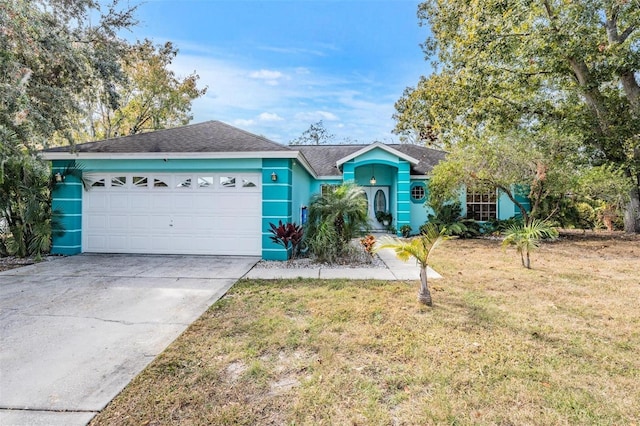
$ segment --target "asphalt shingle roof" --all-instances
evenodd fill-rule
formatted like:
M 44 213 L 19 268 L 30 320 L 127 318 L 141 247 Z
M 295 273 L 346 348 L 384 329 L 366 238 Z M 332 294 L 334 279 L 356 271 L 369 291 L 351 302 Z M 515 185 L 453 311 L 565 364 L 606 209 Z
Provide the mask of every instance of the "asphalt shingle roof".
M 337 168 L 336 163 L 341 159 L 363 149 L 367 145 L 294 145 L 286 146 L 215 120 L 180 127 L 80 144 L 74 146 L 56 147 L 44 150 L 45 153 L 114 153 L 118 154 L 137 153 L 196 153 L 257 152 L 301 152 L 317 176 L 341 176 L 342 172 Z M 434 165 L 445 158 L 446 152 L 417 145 L 407 144 L 387 144 L 385 145 L 416 159 L 420 162 L 412 166 L 411 175 L 429 175 Z
M 337 168 L 336 164 L 339 160 L 352 154 L 366 147 L 366 145 L 296 145 L 289 147 L 295 150 L 299 150 L 307 160 L 318 176 L 339 176 L 343 173 Z M 430 174 L 434 166 L 445 158 L 446 153 L 444 151 L 428 148 L 423 146 L 408 144 L 385 144 L 387 146 L 412 157 L 419 161 L 419 163 L 411 167 L 411 175 L 426 175 Z
M 58 147 L 48 149 L 44 152 L 112 153 L 164 153 L 213 152 L 292 151 L 289 147 L 218 121 L 209 121 L 205 122 L 174 128 L 86 143 L 78 144 L 74 146 Z

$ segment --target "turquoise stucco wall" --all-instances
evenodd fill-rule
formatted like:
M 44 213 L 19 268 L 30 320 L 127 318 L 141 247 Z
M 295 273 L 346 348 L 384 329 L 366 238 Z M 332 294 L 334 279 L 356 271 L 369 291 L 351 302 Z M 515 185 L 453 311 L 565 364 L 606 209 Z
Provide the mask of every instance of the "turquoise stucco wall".
M 270 223 L 278 224 L 280 220 L 284 223 L 293 222 L 293 211 L 292 207 L 293 191 L 293 179 L 292 160 L 288 159 L 262 159 L 262 177 L 263 195 L 262 208 L 263 212 L 262 227 L 262 258 L 268 260 L 288 260 L 288 253 L 282 246 L 273 242 L 269 237 L 273 235 L 270 231 Z M 272 173 L 276 173 L 278 177 L 276 182 L 272 181 Z
M 262 170 L 262 159 L 253 159 L 148 159 L 144 160 L 136 159 L 99 159 L 78 161 L 79 166 L 86 172 L 98 171 L 103 172 L 128 172 L 139 171 L 165 173 L 190 172 L 213 172 L 236 171 L 241 170 L 245 171 L 258 172 Z
M 308 207 L 312 192 L 311 185 L 313 178 L 307 171 L 307 170 L 294 160 L 292 166 L 292 219 L 297 225 L 302 223 L 301 219 L 302 207 Z
M 56 184 L 52 192 L 52 211 L 60 226 L 56 227 L 56 220 L 54 222 L 51 253 L 61 255 L 72 255 L 80 253 L 82 249 L 82 202 L 83 188 L 81 180 L 74 176 L 68 175 L 64 175 L 67 166 L 73 166 L 74 161 L 53 161 L 51 171 L 53 175 L 59 173 L 64 176 L 64 181 Z
M 411 211 L 410 188 L 411 181 L 410 180 L 410 164 L 406 161 L 401 161 L 398 169 L 397 192 L 397 219 L 396 226 L 398 230 L 398 234 L 401 226 L 411 223 Z
M 410 225 L 412 229 L 411 234 L 418 234 L 420 226 L 424 224 L 427 220 L 428 214 L 432 214 L 433 210 L 425 204 L 428 199 L 429 194 L 428 191 L 428 185 L 424 179 L 415 179 L 411 181 L 410 189 L 415 184 L 420 184 L 424 186 L 425 190 L 425 197 L 422 201 L 417 201 L 411 200 L 410 207 Z

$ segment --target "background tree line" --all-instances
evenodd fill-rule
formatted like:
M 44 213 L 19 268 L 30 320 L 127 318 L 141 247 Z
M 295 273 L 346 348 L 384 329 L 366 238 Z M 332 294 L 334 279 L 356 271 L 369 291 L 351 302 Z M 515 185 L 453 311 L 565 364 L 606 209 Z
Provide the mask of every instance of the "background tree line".
M 0 223 L 3 227 L 0 242 L 0 254 L 38 254 L 49 250 L 51 228 L 50 192 L 53 185 L 48 168 L 38 158 L 38 151 L 53 144 L 69 144 L 138 133 L 189 123 L 192 118 L 190 111 L 192 101 L 205 93 L 206 88 L 197 88 L 198 75 L 194 73 L 185 77 L 178 77 L 168 67 L 179 51 L 170 42 L 157 46 L 148 40 L 129 42 L 119 35 L 136 26 L 135 9 L 116 0 L 108 4 L 92 0 L 3 0 L 0 9 L 0 171 Z

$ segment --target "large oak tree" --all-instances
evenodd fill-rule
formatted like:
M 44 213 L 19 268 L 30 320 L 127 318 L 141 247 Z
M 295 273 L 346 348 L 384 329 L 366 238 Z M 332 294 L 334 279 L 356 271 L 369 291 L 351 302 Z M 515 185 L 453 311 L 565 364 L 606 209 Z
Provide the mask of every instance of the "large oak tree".
M 434 59 L 435 73 L 420 80 L 415 88 L 408 88 L 396 105 L 397 132 L 404 136 L 432 143 L 437 142 L 450 149 L 471 144 L 485 143 L 497 134 L 529 132 L 535 141 L 537 132 L 548 134 L 551 127 L 562 141 L 563 135 L 572 140 L 579 138 L 584 166 L 611 164 L 622 168 L 633 185 L 625 211 L 625 230 L 638 231 L 640 227 L 640 88 L 638 81 L 640 66 L 640 0 L 526 0 L 516 2 L 497 0 L 428 0 L 420 5 L 418 13 L 421 22 L 429 25 L 433 35 L 423 44 L 427 56 Z

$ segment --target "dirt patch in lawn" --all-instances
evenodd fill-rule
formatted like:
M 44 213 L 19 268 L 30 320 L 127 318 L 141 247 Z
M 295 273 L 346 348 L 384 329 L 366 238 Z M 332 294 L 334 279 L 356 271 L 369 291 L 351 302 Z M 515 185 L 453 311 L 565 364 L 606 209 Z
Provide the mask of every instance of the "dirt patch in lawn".
M 222 299 L 214 305 L 124 390 L 91 424 L 95 425 L 226 424 L 371 424 L 638 424 L 640 420 L 640 303 L 640 240 L 614 237 L 583 238 L 570 236 L 544 245 L 532 257 L 532 270 L 523 269 L 514 249 L 503 250 L 496 240 L 452 240 L 433 253 L 433 267 L 444 276 L 433 293 L 434 307 L 429 309 L 416 303 L 417 283 L 332 280 L 241 281 Z

